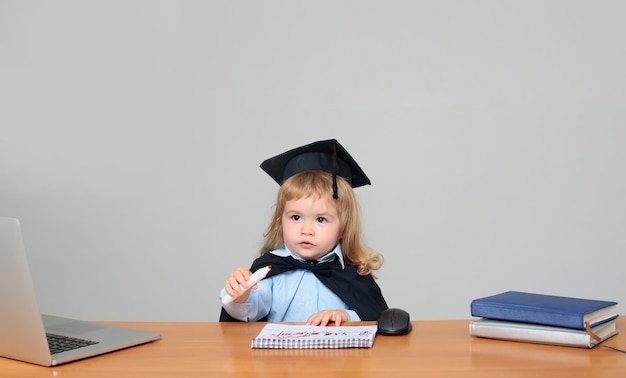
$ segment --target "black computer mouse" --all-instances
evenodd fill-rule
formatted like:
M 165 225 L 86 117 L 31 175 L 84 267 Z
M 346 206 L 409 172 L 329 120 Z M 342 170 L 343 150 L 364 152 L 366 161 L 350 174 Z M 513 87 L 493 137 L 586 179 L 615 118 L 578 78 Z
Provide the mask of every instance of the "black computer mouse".
M 389 308 L 381 313 L 377 322 L 377 333 L 383 335 L 407 335 L 412 329 L 412 325 L 409 314 L 404 310 L 397 308 Z

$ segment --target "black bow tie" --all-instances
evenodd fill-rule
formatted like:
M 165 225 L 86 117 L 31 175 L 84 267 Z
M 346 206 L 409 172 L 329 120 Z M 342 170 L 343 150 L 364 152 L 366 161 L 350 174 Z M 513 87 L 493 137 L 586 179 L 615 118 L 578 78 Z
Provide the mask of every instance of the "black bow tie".
M 297 260 L 290 256 L 284 259 L 288 264 L 296 269 L 301 269 L 308 270 L 316 274 L 320 274 L 329 277 L 331 274 L 330 262 L 328 263 L 320 263 L 315 260 L 303 261 Z

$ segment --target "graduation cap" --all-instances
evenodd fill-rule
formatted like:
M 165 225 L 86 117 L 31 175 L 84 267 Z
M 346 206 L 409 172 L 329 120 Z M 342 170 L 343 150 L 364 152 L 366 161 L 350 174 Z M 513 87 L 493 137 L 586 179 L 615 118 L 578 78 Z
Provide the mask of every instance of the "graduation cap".
M 333 138 L 329 140 L 319 141 L 293 149 L 268 159 L 259 166 L 280 185 L 291 176 L 301 172 L 313 170 L 319 170 L 331 173 L 333 176 L 333 198 L 338 198 L 336 180 L 336 176 L 338 175 L 350 183 L 353 188 L 371 184 L 370 180 L 356 162 L 339 142 Z

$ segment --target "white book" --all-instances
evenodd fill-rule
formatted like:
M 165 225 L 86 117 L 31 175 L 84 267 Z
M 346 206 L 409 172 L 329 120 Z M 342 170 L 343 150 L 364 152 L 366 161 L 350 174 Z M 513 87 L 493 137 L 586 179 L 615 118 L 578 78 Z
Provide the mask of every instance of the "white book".
M 314 326 L 298 325 L 275 323 L 268 323 L 252 341 L 251 348 L 274 348 L 297 349 L 340 348 L 371 348 L 377 331 L 376 325 L 368 326 Z
M 505 321 L 488 319 L 478 319 L 470 322 L 469 329 L 471 336 L 504 340 L 546 344 L 577 347 L 590 348 L 613 336 L 619 332 L 616 328 L 615 319 L 591 328 L 591 332 L 599 337 L 598 341 L 585 330 L 582 330 L 526 323 Z

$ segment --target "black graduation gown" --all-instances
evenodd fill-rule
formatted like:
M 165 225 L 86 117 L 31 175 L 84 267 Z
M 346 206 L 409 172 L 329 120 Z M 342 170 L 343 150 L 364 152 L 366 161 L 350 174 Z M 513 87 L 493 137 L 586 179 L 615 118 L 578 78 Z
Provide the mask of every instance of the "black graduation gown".
M 294 269 L 306 269 L 312 271 L 318 279 L 341 299 L 348 307 L 356 312 L 362 321 L 375 321 L 388 306 L 383 296 L 380 288 L 375 281 L 372 275 L 362 276 L 357 273 L 357 266 L 347 264 L 343 269 L 338 259 L 328 263 L 314 264 L 299 261 L 290 257 L 280 257 L 268 252 L 264 254 L 253 262 L 251 269 L 252 272 L 268 265 L 273 265 L 268 274 L 268 278 Z M 238 321 L 229 315 L 222 306 L 220 317 L 220 322 L 234 322 Z M 266 321 L 267 317 L 260 320 Z

